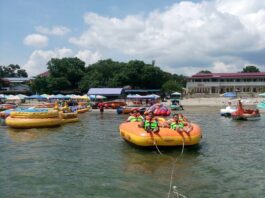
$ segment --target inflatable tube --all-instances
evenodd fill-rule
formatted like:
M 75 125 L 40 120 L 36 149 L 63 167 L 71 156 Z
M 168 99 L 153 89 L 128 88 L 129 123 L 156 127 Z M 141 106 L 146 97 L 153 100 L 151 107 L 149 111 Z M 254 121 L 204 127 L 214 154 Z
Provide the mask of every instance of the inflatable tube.
M 66 113 L 60 112 L 60 117 L 63 119 L 77 118 L 78 116 L 77 112 L 72 112 Z
M 14 111 L 10 113 L 10 117 L 15 118 L 21 118 L 36 119 L 53 118 L 55 118 L 59 116 L 59 112 L 54 110 L 50 111 L 35 111 L 37 112 L 31 111 Z
M 199 143 L 202 137 L 201 131 L 200 127 L 196 124 L 192 124 L 193 128 L 193 130 L 188 133 L 184 132 L 178 132 L 174 130 L 172 130 L 168 128 L 160 128 L 159 132 L 157 133 L 148 133 L 142 128 L 138 127 L 139 123 L 135 122 L 130 122 L 126 123 L 122 123 L 119 128 L 120 130 L 120 134 L 123 139 L 131 143 L 136 145 L 145 147 L 148 146 L 154 146 L 154 141 L 159 146 L 181 146 L 183 143 L 183 139 L 185 145 L 195 145 Z
M 70 118 L 62 119 L 62 123 L 64 124 L 69 123 L 78 122 L 79 120 L 79 118 L 77 117 L 75 118 Z
M 12 111 L 15 111 L 11 109 L 9 110 L 1 111 L 0 114 L 0 118 L 5 119 L 9 116 Z
M 89 108 L 84 108 L 82 109 L 78 109 L 77 112 L 78 114 L 87 112 L 91 109 Z
M 34 128 L 51 127 L 58 126 L 62 124 L 62 119 L 58 117 L 56 118 L 51 118 L 35 119 L 17 118 L 13 118 L 9 116 L 9 117 L 6 118 L 6 125 L 15 128 Z

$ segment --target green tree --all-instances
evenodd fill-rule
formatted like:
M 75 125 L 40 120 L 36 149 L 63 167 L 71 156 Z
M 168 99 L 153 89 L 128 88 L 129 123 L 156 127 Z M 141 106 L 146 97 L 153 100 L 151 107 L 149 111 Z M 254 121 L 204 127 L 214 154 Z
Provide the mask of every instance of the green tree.
M 5 66 L 1 65 L 0 68 L 0 77 L 27 77 L 28 75 L 26 71 L 27 70 L 21 69 L 20 70 L 20 66 L 16 64 L 17 65 L 13 64 L 9 64 L 11 65 Z
M 203 73 L 207 74 L 212 73 L 211 71 L 207 70 L 202 70 L 197 73 Z
M 75 57 L 76 58 L 64 58 L 60 59 L 56 58 L 53 58 L 47 63 L 50 75 L 50 77 L 55 78 L 63 78 L 64 82 L 70 83 L 67 88 L 70 89 L 76 89 L 78 86 L 78 84 L 81 79 L 84 75 L 85 69 L 85 62 L 84 62 L 79 59 Z
M 28 75 L 26 71 L 27 70 L 22 69 L 18 69 L 20 70 L 17 70 L 17 75 L 15 76 L 20 77 L 28 77 Z
M 183 87 L 182 84 L 174 80 L 168 80 L 170 81 L 166 81 L 162 86 L 162 89 L 165 93 L 169 94 L 176 91 L 181 92 Z
M 260 72 L 260 70 L 255 66 L 250 66 L 252 65 L 248 66 L 247 65 L 244 69 L 243 67 L 242 73 L 246 73 L 255 72 Z
M 34 79 L 30 85 L 33 92 L 39 93 L 40 94 L 44 93 L 51 94 L 52 92 L 52 90 L 49 83 L 50 83 L 50 79 L 47 77 L 38 77 Z

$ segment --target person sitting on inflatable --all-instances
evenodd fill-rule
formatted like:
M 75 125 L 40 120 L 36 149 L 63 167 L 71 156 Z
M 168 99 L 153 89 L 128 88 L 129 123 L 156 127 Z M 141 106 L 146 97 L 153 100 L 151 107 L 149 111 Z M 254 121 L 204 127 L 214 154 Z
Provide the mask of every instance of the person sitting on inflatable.
M 168 120 L 166 123 L 167 127 L 168 127 L 173 130 L 177 130 L 179 132 L 186 132 L 188 133 L 192 130 L 192 126 L 191 125 L 185 117 L 181 114 L 174 114 L 172 119 Z
M 157 119 L 155 117 L 154 119 L 154 114 L 153 112 L 149 112 L 146 116 L 144 121 L 139 124 L 138 126 L 143 128 L 149 133 L 153 132 L 154 133 L 158 133 L 159 131 L 159 126 L 160 126 Z
M 166 123 L 165 121 L 164 126 L 169 128 L 173 130 L 177 130 L 179 132 L 183 132 L 184 130 L 184 123 L 179 120 L 179 118 L 178 114 L 174 114 L 171 120 L 170 118 Z
M 68 113 L 72 111 L 71 110 L 68 105 L 66 101 L 64 103 L 63 109 L 62 109 L 64 113 Z
M 127 122 L 143 122 L 144 120 L 144 119 L 141 115 L 138 109 L 133 109 L 130 115 L 126 121 Z
M 182 115 L 184 114 L 178 114 L 179 120 L 180 123 L 181 121 L 184 125 L 185 126 L 184 129 L 185 132 L 190 132 L 193 128 L 193 127 L 189 121 L 185 116 Z

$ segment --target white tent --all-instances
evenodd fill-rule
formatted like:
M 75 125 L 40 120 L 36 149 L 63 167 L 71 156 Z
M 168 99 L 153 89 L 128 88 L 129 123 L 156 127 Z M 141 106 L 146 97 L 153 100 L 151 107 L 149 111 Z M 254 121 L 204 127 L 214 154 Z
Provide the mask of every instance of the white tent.
M 170 95 L 181 95 L 181 93 L 177 92 L 175 92 Z

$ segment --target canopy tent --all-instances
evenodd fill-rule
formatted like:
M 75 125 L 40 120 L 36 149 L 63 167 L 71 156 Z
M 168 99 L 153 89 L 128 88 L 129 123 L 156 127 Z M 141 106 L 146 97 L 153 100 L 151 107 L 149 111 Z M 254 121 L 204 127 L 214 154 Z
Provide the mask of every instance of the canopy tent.
M 95 95 L 110 96 L 118 96 L 122 95 L 123 91 L 124 91 L 123 88 L 90 88 L 87 94 L 90 96 L 91 95 Z
M 265 93 L 260 93 L 262 94 L 258 94 L 260 95 L 258 96 L 265 97 Z
M 237 96 L 236 92 L 227 92 L 219 96 L 232 98 L 238 97 Z

